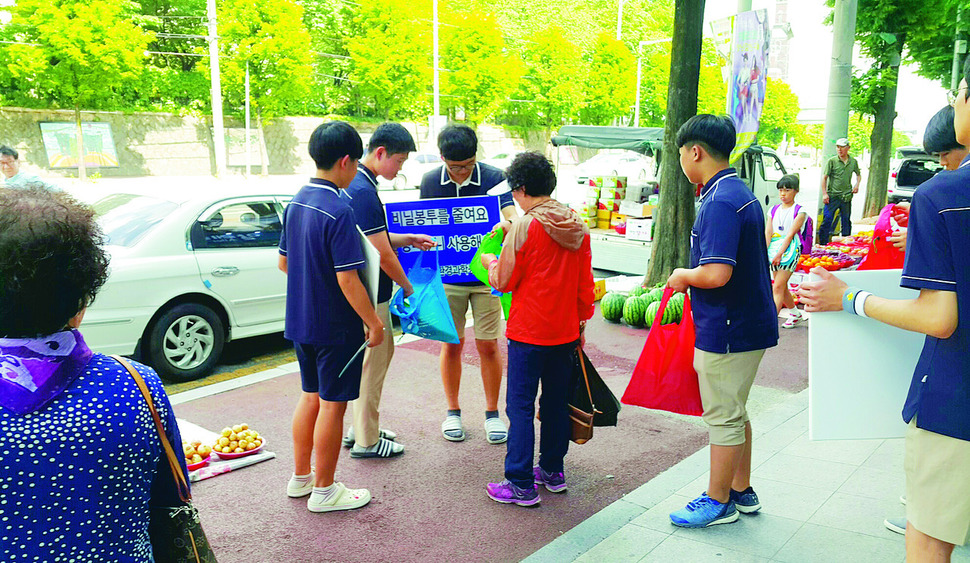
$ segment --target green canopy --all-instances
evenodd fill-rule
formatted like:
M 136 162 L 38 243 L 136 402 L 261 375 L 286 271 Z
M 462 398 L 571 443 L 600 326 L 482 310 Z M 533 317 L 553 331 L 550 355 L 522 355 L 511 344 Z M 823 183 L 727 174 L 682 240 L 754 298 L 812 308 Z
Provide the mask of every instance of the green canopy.
M 552 137 L 551 141 L 554 146 L 574 146 L 597 149 L 610 149 L 615 148 L 632 150 L 650 156 L 662 149 L 664 129 L 657 127 L 621 127 L 574 125 L 568 125 L 560 128 L 558 134 Z

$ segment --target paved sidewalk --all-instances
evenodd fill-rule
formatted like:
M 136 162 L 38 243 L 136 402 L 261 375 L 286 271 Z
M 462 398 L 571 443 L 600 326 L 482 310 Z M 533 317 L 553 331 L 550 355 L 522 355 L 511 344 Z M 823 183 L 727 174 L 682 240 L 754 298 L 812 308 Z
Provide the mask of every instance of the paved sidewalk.
M 527 558 L 528 563 L 573 561 L 590 562 L 704 562 L 758 562 L 763 561 L 808 562 L 852 561 L 901 562 L 905 559 L 904 537 L 886 529 L 882 520 L 906 514 L 899 496 L 904 493 L 903 440 L 813 441 L 808 440 L 808 390 L 804 390 L 753 419 L 754 431 L 752 483 L 764 507 L 757 515 L 740 515 L 739 522 L 705 529 L 683 529 L 671 525 L 668 515 L 707 489 L 710 447 L 705 447 L 581 523 Z M 970 545 L 955 549 L 953 562 L 970 562 Z

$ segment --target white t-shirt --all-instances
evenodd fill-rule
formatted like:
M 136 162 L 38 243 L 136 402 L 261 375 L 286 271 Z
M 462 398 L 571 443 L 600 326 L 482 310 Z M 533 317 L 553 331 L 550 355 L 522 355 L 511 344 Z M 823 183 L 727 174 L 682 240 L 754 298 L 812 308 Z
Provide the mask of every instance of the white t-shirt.
M 772 219 L 773 229 L 773 233 L 783 237 L 787 234 L 796 218 L 795 210 L 797 204 L 793 204 L 792 206 L 786 209 L 783 205 L 779 205 L 774 214 Z M 805 215 L 804 208 L 799 208 L 799 215 Z

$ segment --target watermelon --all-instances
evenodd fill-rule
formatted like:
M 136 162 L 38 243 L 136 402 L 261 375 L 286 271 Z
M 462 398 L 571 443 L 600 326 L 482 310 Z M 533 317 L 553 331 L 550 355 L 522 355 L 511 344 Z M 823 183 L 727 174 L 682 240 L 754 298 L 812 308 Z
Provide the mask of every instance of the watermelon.
M 624 304 L 622 316 L 624 321 L 630 326 L 639 328 L 644 326 L 644 314 L 647 306 L 639 298 L 628 298 Z
M 612 322 L 619 322 L 622 317 L 624 304 L 627 299 L 625 295 L 619 293 L 611 292 L 604 296 L 601 300 L 600 305 L 602 314 L 605 319 Z
M 653 323 L 660 305 L 660 300 L 652 302 L 648 305 L 644 315 L 645 322 L 645 326 L 649 328 Z
M 654 302 L 659 302 L 661 298 L 655 294 L 649 292 L 640 296 L 639 299 L 643 301 L 648 305 Z
M 638 285 L 633 288 L 629 293 L 629 297 L 637 297 L 647 292 L 648 289 Z
M 662 298 L 664 292 L 664 288 L 654 288 L 654 289 L 649 290 L 648 295 L 654 296 L 658 301 Z

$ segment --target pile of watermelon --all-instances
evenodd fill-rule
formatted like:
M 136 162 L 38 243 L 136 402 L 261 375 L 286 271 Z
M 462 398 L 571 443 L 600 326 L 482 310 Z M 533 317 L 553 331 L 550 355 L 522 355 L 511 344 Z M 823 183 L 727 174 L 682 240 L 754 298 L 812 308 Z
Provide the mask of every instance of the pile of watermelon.
M 610 292 L 601 299 L 601 309 L 604 319 L 611 322 L 623 322 L 630 326 L 640 328 L 644 327 L 648 328 L 652 325 L 661 301 L 664 290 L 661 283 L 656 287 L 649 289 L 638 286 L 633 289 L 629 295 L 617 292 Z M 660 324 L 679 323 L 683 312 L 684 294 L 676 293 L 670 298 Z

